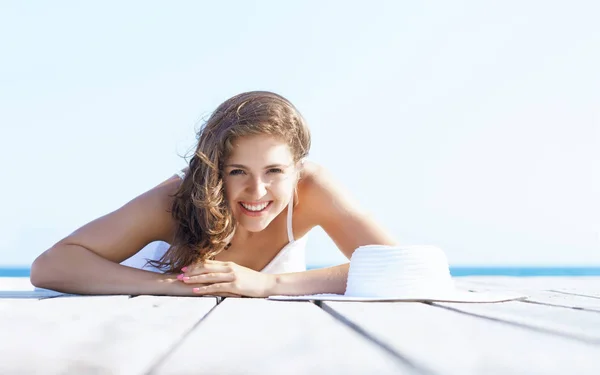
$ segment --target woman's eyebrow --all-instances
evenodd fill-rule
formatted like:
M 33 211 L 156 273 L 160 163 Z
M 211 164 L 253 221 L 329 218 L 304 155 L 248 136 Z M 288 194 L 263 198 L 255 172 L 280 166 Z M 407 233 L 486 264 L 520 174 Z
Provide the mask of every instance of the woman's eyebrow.
M 264 169 L 277 168 L 287 167 L 290 165 L 280 164 L 271 164 L 266 166 L 265 165 Z M 227 164 L 229 165 L 225 165 L 225 167 L 237 168 L 244 169 L 248 169 L 250 168 L 246 166 L 241 164 Z
M 225 167 L 237 168 L 246 169 L 247 169 L 247 167 L 243 165 L 239 164 L 227 164 L 229 165 L 225 165 Z

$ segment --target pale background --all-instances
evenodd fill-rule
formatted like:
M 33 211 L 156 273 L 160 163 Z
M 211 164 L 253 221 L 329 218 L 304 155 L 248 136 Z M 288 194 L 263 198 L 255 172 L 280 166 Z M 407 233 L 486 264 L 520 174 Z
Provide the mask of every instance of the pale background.
M 2 176 L 0 202 L 0 264 L 27 265 L 41 252 L 82 224 L 115 209 L 185 166 L 182 156 L 193 146 L 198 122 L 229 96 L 248 90 L 272 90 L 289 98 L 302 112 L 311 126 L 315 143 L 310 157 L 328 168 L 374 216 L 404 244 L 432 244 L 444 248 L 452 265 L 600 265 L 600 4 L 595 1 L 457 1 L 416 2 L 366 1 L 94 1 L 0 1 L 0 164 Z M 308 256 L 309 264 L 334 264 L 345 260 L 321 230 L 310 233 Z

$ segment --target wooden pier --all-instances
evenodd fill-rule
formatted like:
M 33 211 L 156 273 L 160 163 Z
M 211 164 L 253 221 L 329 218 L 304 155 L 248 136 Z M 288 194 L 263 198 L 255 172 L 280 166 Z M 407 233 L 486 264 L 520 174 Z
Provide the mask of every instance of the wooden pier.
M 489 304 L 392 302 L 297 302 L 244 298 L 138 296 L 73 296 L 44 291 L 34 291 L 27 279 L 0 278 L 0 374 L 370 374 L 600 374 L 600 277 L 455 277 L 457 286 L 477 291 L 492 290 L 521 291 L 529 295 L 528 300 Z

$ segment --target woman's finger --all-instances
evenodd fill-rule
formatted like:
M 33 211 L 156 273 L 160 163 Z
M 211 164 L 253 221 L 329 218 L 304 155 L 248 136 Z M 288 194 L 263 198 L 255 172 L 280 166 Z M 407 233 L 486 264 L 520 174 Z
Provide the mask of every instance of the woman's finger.
M 185 275 L 179 275 L 178 279 L 182 280 L 185 283 L 217 283 L 230 282 L 235 280 L 235 275 L 231 272 L 212 272 L 196 275 L 187 276 Z
M 215 264 L 224 263 L 226 262 L 215 260 L 208 259 L 204 261 L 206 262 L 205 263 Z
M 199 262 L 186 266 L 187 267 L 182 267 L 182 271 L 185 272 L 184 268 L 185 269 L 192 269 L 196 267 L 200 266 L 204 264 L 223 264 L 232 263 L 227 261 L 222 261 L 207 259 L 208 260 L 200 261 Z
M 223 283 L 218 283 L 202 286 L 194 287 L 193 290 L 194 293 L 204 295 L 222 295 L 226 293 L 231 295 L 234 291 L 234 283 L 228 282 Z
M 222 262 L 216 263 L 205 263 L 197 265 L 193 267 L 186 267 L 187 270 L 182 274 L 185 276 L 190 276 L 203 274 L 207 273 L 218 272 L 225 273 L 231 271 L 231 267 L 226 263 Z

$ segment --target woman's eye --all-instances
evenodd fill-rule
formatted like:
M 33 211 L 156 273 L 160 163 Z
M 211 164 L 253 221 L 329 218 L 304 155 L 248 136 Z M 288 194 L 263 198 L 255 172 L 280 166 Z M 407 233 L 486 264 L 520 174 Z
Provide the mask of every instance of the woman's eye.
M 268 170 L 268 173 L 283 173 L 283 170 L 279 168 L 273 168 Z
M 239 175 L 244 174 L 244 171 L 240 169 L 234 169 L 229 172 L 229 175 Z

